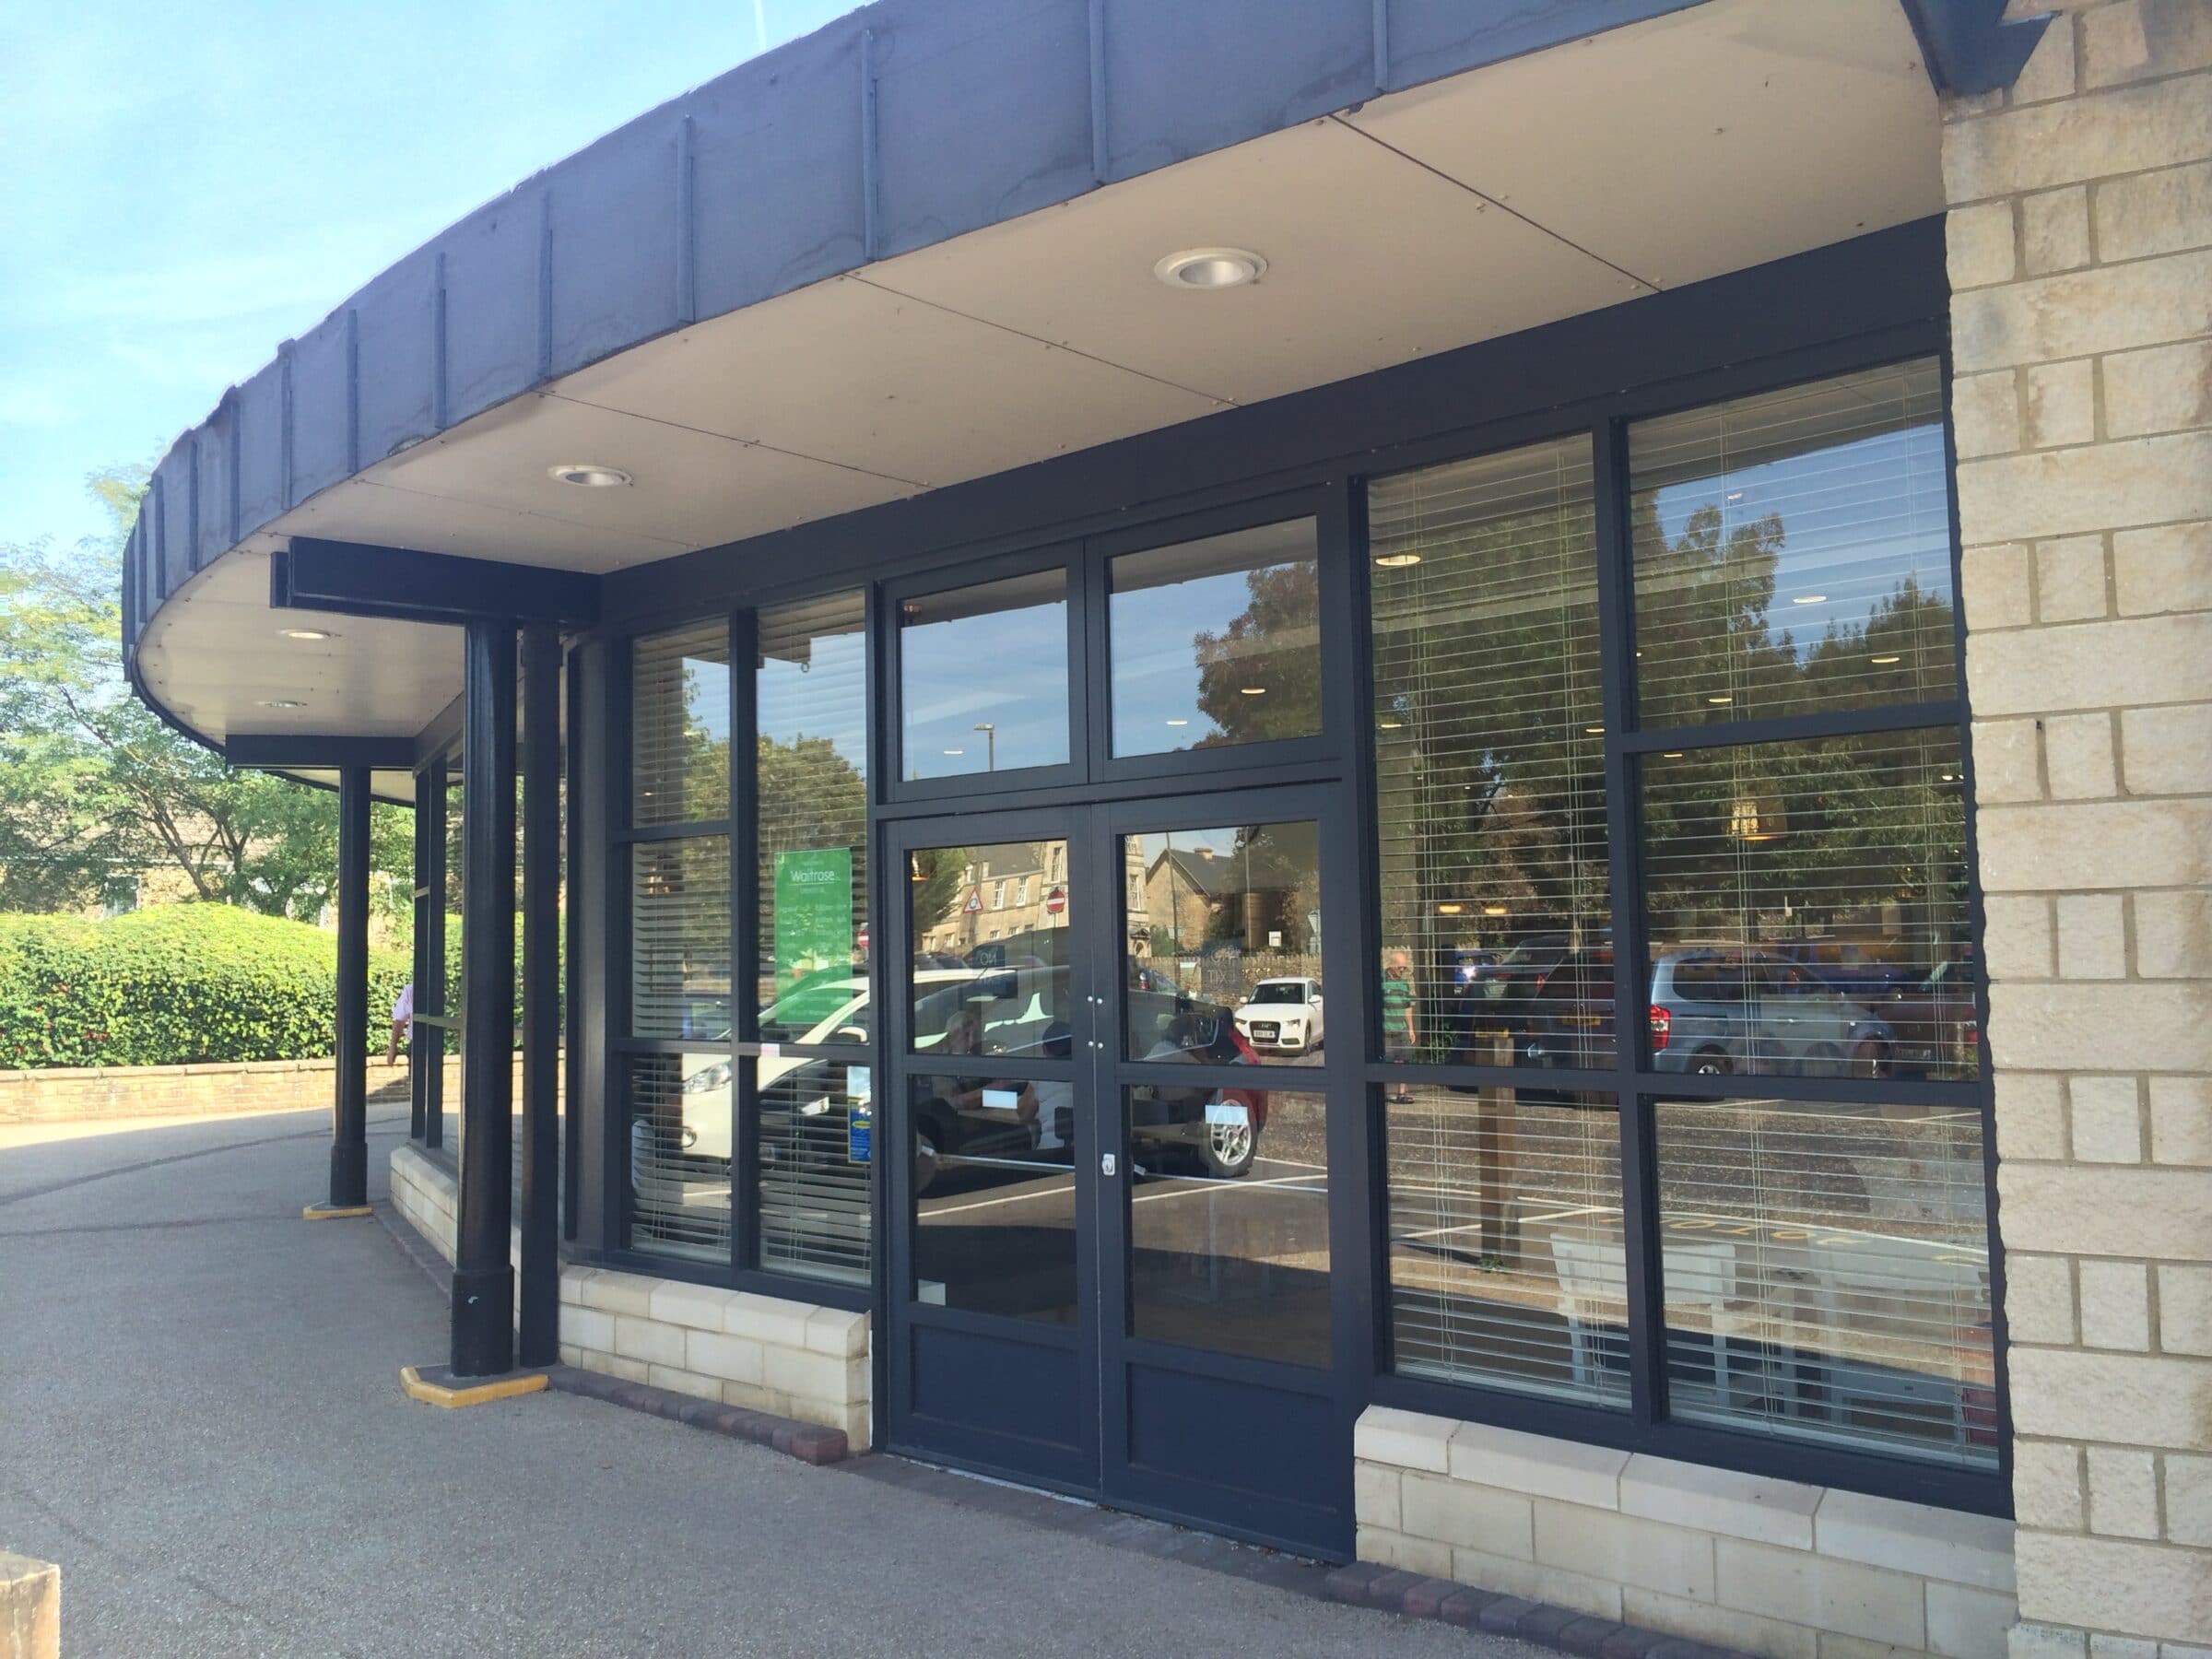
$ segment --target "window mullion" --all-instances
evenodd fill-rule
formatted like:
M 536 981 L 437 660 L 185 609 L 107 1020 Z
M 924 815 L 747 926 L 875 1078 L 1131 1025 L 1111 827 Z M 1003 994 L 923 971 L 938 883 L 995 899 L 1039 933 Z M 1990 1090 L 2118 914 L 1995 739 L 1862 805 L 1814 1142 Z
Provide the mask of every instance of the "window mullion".
M 1625 433 L 1618 421 L 1603 421 L 1594 431 L 1594 521 L 1610 899 L 1612 915 L 1615 1030 L 1631 1415 L 1639 1424 L 1651 1424 L 1665 1416 L 1664 1312 L 1653 1127 L 1648 1098 L 1638 1091 L 1645 993 L 1636 760 L 1629 746 L 1635 702 L 1635 661 Z
M 729 838 L 731 881 L 730 1010 L 733 1040 L 739 1044 L 758 1042 L 759 999 L 755 983 L 759 943 L 757 614 L 740 609 L 732 617 L 730 641 L 731 683 Z M 758 1101 L 757 1061 L 737 1059 L 735 1047 L 731 1058 L 733 1265 L 739 1272 L 758 1266 L 759 1244 Z

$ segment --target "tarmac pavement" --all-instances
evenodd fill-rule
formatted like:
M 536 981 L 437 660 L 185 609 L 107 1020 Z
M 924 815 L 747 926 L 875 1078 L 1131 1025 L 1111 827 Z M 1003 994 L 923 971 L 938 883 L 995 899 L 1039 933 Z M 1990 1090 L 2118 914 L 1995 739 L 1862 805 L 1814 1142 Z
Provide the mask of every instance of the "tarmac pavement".
M 376 1220 L 301 1222 L 327 1177 L 325 1112 L 123 1125 L 76 1135 L 0 1125 L 0 1547 L 62 1564 L 64 1653 L 81 1655 L 377 1654 L 1006 1654 L 1466 1655 L 1536 1659 L 1527 1645 L 1323 1601 L 1249 1576 L 1161 1557 L 1156 1524 L 1075 1515 L 1064 1529 L 961 1499 L 989 1488 L 874 1460 L 818 1470 L 758 1447 L 572 1395 L 550 1393 L 450 1413 L 404 1398 L 398 1368 L 444 1357 L 445 1305 Z M 371 1196 L 380 1199 L 405 1114 L 371 1122 Z

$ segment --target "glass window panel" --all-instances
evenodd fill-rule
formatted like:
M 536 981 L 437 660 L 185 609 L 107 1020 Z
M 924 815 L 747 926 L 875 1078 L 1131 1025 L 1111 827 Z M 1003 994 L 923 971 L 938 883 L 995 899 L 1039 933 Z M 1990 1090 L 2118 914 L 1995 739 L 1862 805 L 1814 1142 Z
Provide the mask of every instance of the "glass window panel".
M 1129 900 L 1124 912 L 1126 1053 L 1130 1059 L 1232 1063 L 1241 1056 L 1315 1064 L 1324 1037 L 1321 954 L 1321 912 L 1318 831 L 1312 820 L 1148 833 L 1121 838 Z M 1252 1002 L 1263 984 L 1270 994 L 1265 1005 Z
M 727 1265 L 731 1249 L 731 1156 L 733 1122 L 730 1053 L 725 1046 L 677 1054 L 634 1056 L 625 1064 L 631 1207 L 628 1243 L 636 1250 Z
M 465 864 L 464 793 L 461 781 L 462 755 L 457 747 L 448 759 L 443 868 L 444 933 L 444 972 L 440 1012 L 449 1022 L 442 1034 L 441 1046 L 446 1058 L 438 1077 L 435 1090 L 440 1114 L 440 1144 L 458 1161 L 464 1130 L 460 1081 L 464 1022 L 462 1018 L 465 978 L 462 969 Z
M 1498 1088 L 1450 1089 L 1425 1087 L 1404 1091 L 1385 1104 L 1392 1336 L 1394 1369 L 1403 1374 L 1500 1386 L 1625 1408 L 1629 1400 L 1626 1269 L 1617 1111 L 1610 1096 Z
M 1396 1060 L 1512 1064 L 1526 1060 L 1535 995 L 1565 961 L 1609 947 L 1607 841 L 1590 445 L 1582 436 L 1377 480 L 1369 491 L 1379 856 L 1384 953 L 1379 1005 L 1384 1054 Z M 1573 1030 L 1583 1062 L 1610 1063 L 1610 1004 L 1580 1009 Z
M 1951 698 L 1956 692 L 1950 519 L 1939 365 L 1932 358 L 1637 423 L 1629 429 L 1640 719 L 1646 728 L 1793 714 L 1841 706 Z
M 1036 1055 L 1065 1053 L 1069 1038 L 1070 904 L 1065 841 L 920 850 L 910 856 L 908 883 L 915 955 L 910 969 L 912 1047 L 928 1052 Z M 986 889 L 1025 874 L 1033 877 L 1030 901 L 987 912 Z
M 1075 1175 L 1065 1136 L 1073 1104 L 1073 1082 L 995 1079 L 984 1072 L 913 1078 L 914 1299 L 922 1302 L 1059 1324 L 1073 1324 L 1077 1315 Z
M 1676 1416 L 1850 1447 L 1921 1454 L 1961 1465 L 1994 1467 L 2000 1433 L 1994 1395 L 1983 1131 L 1977 1109 L 1735 1100 L 1661 1102 L 1656 1106 L 1670 1406 Z
M 916 597 L 902 602 L 900 635 L 902 773 L 910 781 L 1067 763 L 1069 729 L 1066 571 L 1057 568 L 988 583 Z
M 1325 1367 L 1331 1359 L 1325 1100 L 1317 1094 L 1150 1086 L 1127 1090 L 1132 1176 L 1129 1190 L 1131 1334 L 1136 1337 L 1289 1363 Z
M 631 647 L 631 735 L 632 823 L 640 827 L 725 818 L 729 812 L 730 694 L 726 625 L 719 621 L 637 640 Z
M 1110 640 L 1113 752 L 1118 756 L 1142 755 L 1315 735 L 1322 729 L 1315 522 L 1309 517 L 1115 558 L 1111 563 Z
M 713 835 L 631 844 L 630 1035 L 648 1037 L 726 1039 L 731 1032 L 729 841 Z
M 1688 750 L 1649 759 L 1642 788 L 1652 980 L 1649 1030 L 1655 1071 L 1971 1078 L 1979 1064 L 1959 738 L 1948 729 Z
M 875 1154 L 873 1075 L 868 1067 L 828 1059 L 760 1059 L 758 1114 L 760 1264 L 767 1270 L 846 1284 L 867 1285 L 870 1261 L 870 1172 Z
M 857 592 L 761 610 L 758 621 L 757 699 L 758 981 L 762 1041 L 853 1041 L 844 1031 L 865 1021 L 822 1024 L 867 960 L 866 782 L 868 728 L 865 603 Z

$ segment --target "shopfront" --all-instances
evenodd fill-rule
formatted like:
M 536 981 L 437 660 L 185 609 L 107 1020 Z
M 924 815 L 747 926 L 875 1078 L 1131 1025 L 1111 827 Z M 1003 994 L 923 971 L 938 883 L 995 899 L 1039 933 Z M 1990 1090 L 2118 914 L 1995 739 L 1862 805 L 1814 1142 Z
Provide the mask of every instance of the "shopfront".
M 1385 382 L 1311 395 L 1306 443 L 1341 455 L 1245 478 L 1226 444 L 1218 487 L 1004 535 L 982 490 L 950 544 L 828 578 L 598 634 L 584 650 L 587 703 L 623 741 L 606 776 L 606 1072 L 583 1177 L 606 1194 L 578 1242 L 638 1269 L 876 1312 L 878 1433 L 896 1449 L 1312 1550 L 1349 1553 L 1353 1424 L 1373 1401 L 1993 1512 L 2006 1502 L 1957 584 L 1933 238 L 1917 229 L 1656 301 L 1653 310 L 1738 306 L 1761 287 L 1859 288 L 1844 339 L 1787 339 L 1749 363 L 1572 404 L 1465 369 L 1453 400 L 1419 399 L 1440 431 L 1384 447 L 1359 442 L 1362 406 L 1395 404 Z M 1454 418 L 1517 394 L 1544 413 Z
M 563 739 L 561 1167 L 536 1135 L 514 1204 L 540 1341 L 570 1364 L 829 1428 L 878 1448 L 1334 1559 L 1362 1559 L 1780 1654 L 1842 1640 L 1960 1657 L 2002 1652 L 2009 1630 L 2180 1630 L 2171 1609 L 2107 1620 L 2051 1562 L 2103 1526 L 2085 1495 L 2136 1429 L 2065 1427 L 2099 1299 L 2162 1295 L 2184 1199 L 2071 1198 L 2076 1164 L 2133 1159 L 2136 1082 L 2071 1076 L 2070 1043 L 2168 1006 L 2127 963 L 2182 962 L 2155 908 L 2083 944 L 2111 886 L 2093 826 L 2062 833 L 2032 814 L 2112 788 L 2140 660 L 2182 661 L 2148 633 L 2091 665 L 2056 633 L 2049 687 L 2026 652 L 2049 622 L 2101 627 L 2108 588 L 2068 574 L 2087 518 L 2054 542 L 1983 467 L 2060 417 L 2061 379 L 2002 366 L 2013 260 L 1934 164 L 1995 60 L 2041 35 L 1887 0 L 1795 13 L 1710 0 L 1505 48 L 1479 29 L 1435 61 L 1412 6 L 1354 6 L 1373 76 L 1151 151 L 1138 129 L 1175 119 L 1105 29 L 1033 51 L 1091 65 L 1088 181 L 1034 199 L 962 150 L 1006 206 L 953 208 L 898 159 L 963 99 L 1065 112 L 1014 72 L 1018 42 L 947 44 L 921 3 L 804 43 L 747 93 L 764 108 L 853 69 L 866 94 L 853 158 L 794 158 L 758 220 L 788 267 L 733 236 L 721 185 L 735 105 L 712 88 L 588 153 L 583 194 L 492 209 L 437 252 L 436 441 L 367 464 L 391 388 L 355 368 L 348 473 L 309 444 L 312 341 L 282 363 L 283 482 L 262 478 L 246 390 L 141 531 L 128 595 L 144 689 L 210 726 L 225 696 L 188 630 L 320 606 L 357 636 L 335 682 L 389 730 L 257 736 L 241 681 L 233 756 L 304 772 L 367 766 L 419 809 L 418 1006 L 477 1058 L 465 1096 L 504 1088 L 502 953 L 477 948 L 449 986 L 434 942 L 454 863 L 471 939 L 505 939 L 516 624 L 524 626 L 522 726 Z M 673 168 L 674 305 L 609 345 L 581 299 L 629 279 L 602 241 L 569 268 L 570 222 L 630 168 Z M 505 1137 L 424 1075 L 409 1183 L 446 1182 L 506 1239 Z M 519 257 L 541 325 L 504 403 L 486 389 L 467 274 Z M 1576 171 L 1568 91 L 1625 112 L 1598 147 L 1632 190 Z M 853 160 L 853 245 L 819 270 L 812 207 Z M 2112 822 L 2147 883 L 2195 880 L 2167 840 Z M 2164 1510 L 2126 1536 L 2167 1562 L 2186 1542 L 2167 1464 Z M 2192 1065 L 2176 1021 L 2097 1067 Z M 2165 1117 L 2147 1072 L 2140 1147 L 2194 1145 Z M 1485 196 L 1452 178 L 1497 160 L 1523 183 Z M 2112 564 L 2112 627 L 2147 604 Z

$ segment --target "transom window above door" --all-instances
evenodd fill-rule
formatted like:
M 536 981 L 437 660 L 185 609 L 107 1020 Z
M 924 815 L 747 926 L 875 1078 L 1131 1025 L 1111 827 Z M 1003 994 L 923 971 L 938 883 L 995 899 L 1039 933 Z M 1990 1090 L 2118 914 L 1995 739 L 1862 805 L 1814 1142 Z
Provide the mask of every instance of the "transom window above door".
M 1300 518 L 1123 555 L 1109 561 L 1109 653 L 1111 667 L 1112 751 L 1116 757 L 1163 753 L 1318 735 L 1322 727 L 1317 526 L 1313 518 Z
M 901 668 L 901 776 L 910 782 L 1061 765 L 1069 761 L 1068 571 L 1062 566 L 1010 578 L 911 597 L 900 606 L 900 657 Z
M 962 586 L 923 576 L 891 588 L 891 678 L 899 704 L 900 755 L 890 796 L 966 798 L 980 791 L 1080 782 L 1200 775 L 1223 766 L 1305 765 L 1325 757 L 1324 617 L 1351 615 L 1347 566 L 1321 551 L 1343 544 L 1346 519 L 1330 493 L 1316 488 L 1185 516 L 1171 523 L 1097 535 L 1025 558 L 1007 555 Z

